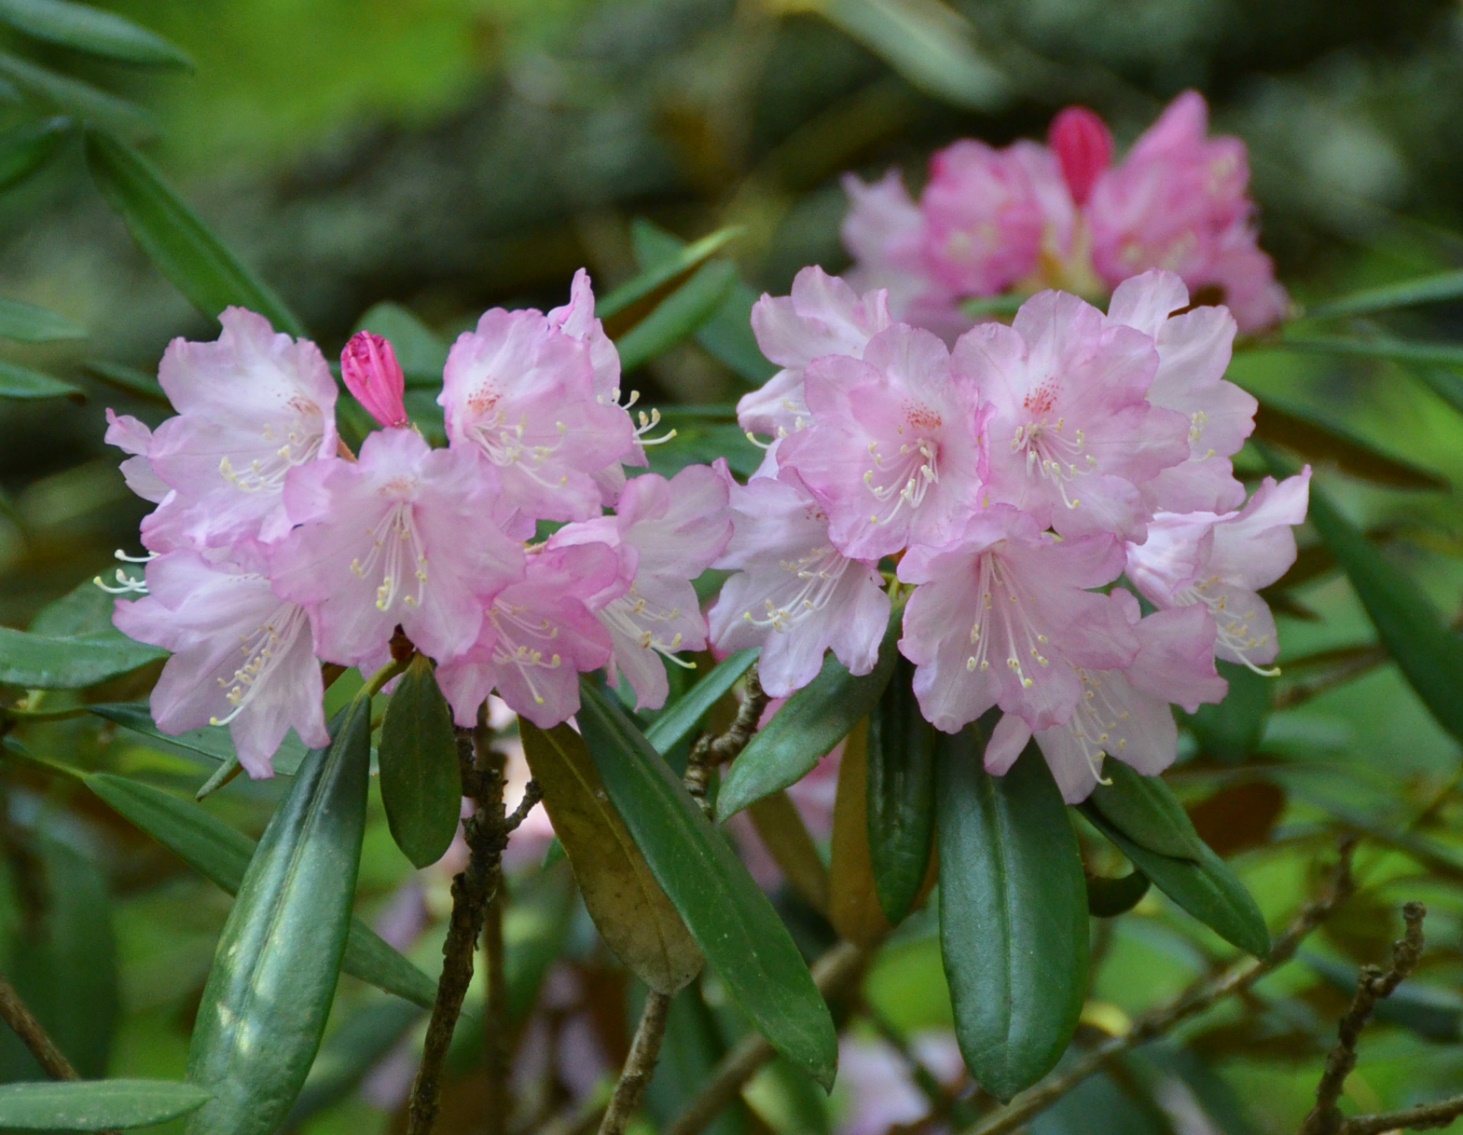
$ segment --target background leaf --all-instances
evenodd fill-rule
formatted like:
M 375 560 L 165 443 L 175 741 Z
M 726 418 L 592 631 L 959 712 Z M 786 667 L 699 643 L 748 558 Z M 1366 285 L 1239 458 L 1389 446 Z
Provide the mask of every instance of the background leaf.
M 84 394 L 78 387 L 53 378 L 48 375 L 8 362 L 0 361 L 0 397 L 29 400 L 61 397 L 84 398 Z
M 0 0 L 0 21 L 36 39 L 121 62 L 162 67 L 191 68 L 192 62 L 185 53 L 164 38 L 111 12 L 65 0 Z
M 190 1083 L 155 1080 L 119 1079 L 103 1081 L 75 1081 L 59 1083 L 27 1083 L 0 1085 L 0 1129 L 47 1129 L 93 1131 L 109 1128 L 129 1128 L 149 1126 L 188 1114 L 210 1099 L 208 1092 Z
M 27 342 L 45 342 L 86 337 L 85 329 L 56 313 L 40 307 L 10 299 L 0 298 L 0 337 Z
M 864 946 L 876 944 L 893 928 L 882 907 L 875 884 L 869 839 L 868 728 L 861 722 L 851 731 L 844 744 L 834 809 L 828 907 L 830 922 L 842 938 Z

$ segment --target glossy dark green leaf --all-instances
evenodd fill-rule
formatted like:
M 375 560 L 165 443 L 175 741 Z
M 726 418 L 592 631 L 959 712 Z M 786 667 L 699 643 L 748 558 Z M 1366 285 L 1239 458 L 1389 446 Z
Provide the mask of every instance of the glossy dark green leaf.
M 868 745 L 867 825 L 871 862 L 879 901 L 889 921 L 896 925 L 910 912 L 926 879 L 933 840 L 935 804 L 935 755 L 938 744 L 938 733 L 923 717 L 912 689 L 913 665 L 901 657 L 896 662 L 894 673 L 869 718 Z
M 744 231 L 739 225 L 718 230 L 694 242 L 680 246 L 644 268 L 639 274 L 598 300 L 595 307 L 596 317 L 608 319 L 689 274 Z
M 1314 460 L 1329 460 L 1351 475 L 1378 483 L 1404 488 L 1427 489 L 1447 489 L 1449 483 L 1441 474 L 1396 455 L 1388 454 L 1321 410 L 1267 395 L 1262 401 L 1256 415 L 1255 438 L 1285 446 Z
M 737 278 L 735 266 L 719 261 L 704 265 L 683 285 L 666 298 L 616 342 L 623 373 L 630 373 L 642 364 L 692 336 L 714 316 L 723 304 Z
M 416 867 L 423 868 L 438 861 L 450 846 L 458 827 L 462 803 L 462 785 L 451 709 L 439 688 L 429 659 L 419 654 L 415 656 L 390 696 L 381 730 L 379 749 L 380 788 L 390 830 L 398 847 Z
M 658 752 L 664 754 L 689 737 L 712 707 L 729 692 L 755 661 L 759 652 L 755 648 L 737 652 L 725 659 L 714 668 L 687 693 L 664 711 L 646 731 L 646 735 Z
M 330 747 L 310 753 L 260 841 L 223 930 L 196 1019 L 188 1063 L 188 1079 L 210 1091 L 214 1098 L 189 1119 L 189 1135 L 273 1135 L 303 1085 L 320 1042 L 339 976 L 349 927 L 365 819 L 370 758 L 370 699 L 359 698 L 336 716 Z
M 185 53 L 164 38 L 113 13 L 67 0 L 0 0 L 0 21 L 36 39 L 118 61 L 149 66 L 191 68 L 192 62 Z
M 202 314 L 215 319 L 226 307 L 237 304 L 267 317 L 276 329 L 298 337 L 305 334 L 302 325 L 274 291 L 252 274 L 167 184 L 148 160 L 120 141 L 89 131 L 85 138 L 88 167 L 107 203 L 119 214 L 148 258 Z
M 60 397 L 69 397 L 79 400 L 84 398 L 83 392 L 76 386 L 53 378 L 48 375 L 11 363 L 0 361 L 0 398 L 30 400 Z
M 795 1065 L 827 1087 L 831 1085 L 837 1061 L 837 1039 L 832 1020 L 802 958 L 772 906 L 729 845 L 619 705 L 586 680 L 582 685 L 583 704 L 578 719 L 603 783 L 659 883 L 680 914 L 735 1003 L 769 1042 Z
M 1229 691 L 1223 702 L 1216 705 L 1201 705 L 1195 714 L 1180 713 L 1195 735 L 1204 754 L 1226 763 L 1235 764 L 1245 761 L 1256 753 L 1271 713 L 1273 689 L 1270 679 L 1239 664 L 1218 660 L 1216 664 L 1219 674 L 1229 682 Z
M 41 1129 L 87 1131 L 144 1127 L 181 1117 L 201 1107 L 210 1097 L 207 1091 L 190 1083 L 158 1080 L 118 1079 L 114 1080 L 0 1084 L 0 1129 Z
M 56 152 L 73 128 L 70 120 L 64 117 L 57 117 L 39 122 L 24 123 L 0 135 L 0 191 L 21 182 L 44 166 Z
M 1151 881 L 1140 871 L 1134 870 L 1123 876 L 1113 877 L 1089 875 L 1086 880 L 1088 912 L 1095 917 L 1110 918 L 1131 910 L 1149 892 Z
M 144 737 L 151 743 L 169 752 L 177 750 L 196 753 L 224 763 L 238 759 L 227 727 L 208 726 L 175 735 L 164 734 L 155 726 L 147 703 L 100 703 L 86 707 L 93 713 Z M 293 776 L 308 750 L 292 730 L 286 736 L 274 756 L 272 764 L 276 774 Z
M 1308 520 L 1333 553 L 1358 595 L 1382 642 L 1434 718 L 1455 737 L 1463 740 L 1463 640 L 1439 616 L 1420 587 L 1386 559 L 1313 483 L 1310 491 Z M 1277 477 L 1295 471 L 1285 462 L 1267 451 L 1266 458 Z
M 1144 776 L 1121 761 L 1110 759 L 1103 764 L 1103 777 L 1111 783 L 1099 783 L 1085 803 L 1098 812 L 1113 827 L 1135 843 L 1164 855 L 1195 860 L 1202 858 L 1205 848 L 1182 805 L 1164 781 L 1158 777 Z
M 587 908 L 607 946 L 652 990 L 674 995 L 698 975 L 705 960 L 671 901 L 665 894 L 608 795 L 582 737 L 565 724 L 544 732 L 521 718 L 520 729 L 526 757 L 534 777 L 543 790 L 543 804 L 566 851 Z
M 1364 289 L 1345 296 L 1309 307 L 1304 311 L 1304 319 L 1327 319 L 1375 314 L 1428 303 L 1450 300 L 1463 297 L 1463 271 L 1453 270 Z
M 1207 849 L 1199 860 L 1165 856 L 1134 843 L 1106 822 L 1097 810 L 1083 805 L 1087 818 L 1122 851 L 1127 858 L 1176 904 L 1234 945 L 1259 958 L 1267 957 L 1270 946 L 1269 934 L 1262 915 L 1249 892 L 1224 861 Z
M 961 1052 L 978 1083 L 1005 1101 L 1035 1082 L 1056 1064 L 1076 1029 L 1087 988 L 1089 959 L 1087 894 L 1079 846 L 1062 797 L 1039 751 L 1031 745 L 1004 777 L 992 777 L 983 768 L 983 744 L 975 726 L 953 736 L 942 735 L 937 761 L 938 792 L 940 937 Z
M 41 635 L 0 627 L 0 683 L 30 688 L 55 689 L 81 689 L 130 672 L 166 656 L 164 651 L 117 635 L 55 636 Z
M 793 694 L 733 762 L 722 783 L 718 798 L 717 817 L 723 820 L 763 796 L 785 788 L 801 779 L 876 706 L 894 670 L 903 610 L 896 608 L 886 631 L 875 668 L 867 675 L 853 676 L 830 652 L 818 676 L 807 686 Z
M 10 299 L 0 298 L 0 337 L 23 342 L 46 342 L 86 337 L 86 330 L 63 316 L 44 308 Z
M 82 81 L 50 70 L 12 55 L 0 53 L 0 79 L 8 80 L 27 97 L 65 112 L 80 122 L 130 138 L 145 138 L 157 134 L 156 120 L 139 106 Z
M 197 803 L 185 801 L 159 789 L 113 774 L 82 774 L 88 788 L 121 815 L 154 838 L 227 893 L 236 895 L 255 850 L 254 841 L 221 821 Z M 342 968 L 351 975 L 428 1009 L 435 1001 L 436 983 L 358 919 L 352 919 Z

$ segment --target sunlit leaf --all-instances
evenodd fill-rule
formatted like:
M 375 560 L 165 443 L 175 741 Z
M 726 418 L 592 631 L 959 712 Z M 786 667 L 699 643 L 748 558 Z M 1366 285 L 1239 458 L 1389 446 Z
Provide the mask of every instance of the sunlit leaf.
M 991 777 L 982 766 L 983 744 L 974 726 L 953 737 L 942 735 L 937 763 L 940 864 L 939 912 L 942 949 L 955 1015 L 956 1035 L 966 1062 L 979 1084 L 999 1099 L 1007 1100 L 1039 1079 L 1057 1063 L 1077 1027 L 1089 976 L 1087 893 L 1078 842 L 1060 793 L 1039 751 L 1030 746 L 1004 777 Z
M 25 342 L 45 342 L 86 337 L 86 330 L 60 315 L 47 309 L 10 299 L 0 298 L 0 337 Z
M 705 960 L 673 904 L 661 888 L 614 805 L 610 801 L 582 737 L 564 724 L 546 732 L 521 719 L 520 728 L 530 769 L 544 792 L 543 804 L 566 851 L 585 902 L 607 946 L 650 988 L 669 995 L 679 991 L 699 973 Z
M 463 793 L 451 710 L 439 688 L 429 659 L 419 654 L 415 656 L 390 696 L 381 730 L 379 749 L 379 776 L 382 799 L 393 840 L 415 867 L 424 868 L 438 861 L 448 849 L 458 829 Z
M 74 1131 L 94 1131 L 110 1128 L 124 1129 L 154 1125 L 194 1112 L 211 1098 L 207 1091 L 191 1083 L 156 1080 L 117 1079 L 113 1080 L 0 1084 L 0 1129 L 48 1129 Z
M 111 12 L 64 0 L 0 0 L 0 21 L 36 39 L 122 62 L 161 67 L 192 68 L 192 63 L 188 56 L 166 39 Z
M 925 720 L 912 691 L 913 666 L 901 657 L 897 660 L 894 674 L 869 718 L 868 755 L 867 829 L 872 868 L 881 906 L 889 920 L 896 925 L 910 912 L 923 886 L 933 845 L 935 802 L 935 755 L 938 745 L 937 731 Z
M 7 79 L 26 96 L 68 114 L 79 122 L 129 138 L 145 138 L 157 134 L 157 124 L 151 115 L 136 105 L 82 81 L 55 72 L 9 54 L 0 53 L 0 78 Z
M 734 1002 L 778 1051 L 824 1086 L 831 1086 L 837 1059 L 837 1039 L 832 1020 L 804 962 L 775 911 L 720 833 L 716 831 L 680 782 L 619 706 L 587 680 L 582 687 L 583 706 L 578 719 L 605 787 L 665 893 L 671 899 Z
M 162 274 L 203 314 L 214 319 L 229 305 L 238 305 L 265 316 L 276 329 L 298 337 L 306 334 L 301 324 L 274 291 L 253 275 L 183 201 L 146 158 L 123 143 L 89 130 L 85 139 L 89 170 L 109 205 L 122 217 L 137 243 Z
M 853 676 L 830 652 L 818 676 L 809 685 L 793 694 L 736 758 L 723 781 L 718 799 L 718 819 L 724 819 L 765 795 L 785 788 L 801 779 L 873 709 L 893 673 L 901 624 L 901 610 L 895 609 L 881 645 L 878 662 L 869 675 Z

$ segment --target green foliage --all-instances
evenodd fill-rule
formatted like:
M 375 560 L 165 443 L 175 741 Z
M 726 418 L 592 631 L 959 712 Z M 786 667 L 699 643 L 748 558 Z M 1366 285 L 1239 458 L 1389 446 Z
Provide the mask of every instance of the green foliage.
M 912 690 L 913 666 L 901 657 L 896 660 L 895 672 L 869 717 L 867 819 L 871 865 L 880 905 L 891 924 L 897 925 L 911 910 L 927 876 L 934 835 L 936 755 L 940 744 L 937 732 L 922 716 Z
M 159 67 L 190 68 L 192 64 L 187 55 L 164 38 L 110 12 L 65 0 L 0 0 L 0 21 L 34 38 L 53 44 L 120 62 Z
M 197 1109 L 210 1099 L 208 1092 L 191 1083 L 121 1078 L 96 1082 L 88 1081 L 0 1084 L 0 1125 L 7 1129 L 50 1129 L 92 1131 L 101 1129 L 146 1127 L 183 1116 Z
M 461 808 L 462 786 L 451 709 L 439 688 L 429 659 L 417 654 L 399 681 L 389 701 L 382 726 L 379 759 L 381 793 L 393 839 L 415 867 L 425 867 L 440 859 L 456 835 Z

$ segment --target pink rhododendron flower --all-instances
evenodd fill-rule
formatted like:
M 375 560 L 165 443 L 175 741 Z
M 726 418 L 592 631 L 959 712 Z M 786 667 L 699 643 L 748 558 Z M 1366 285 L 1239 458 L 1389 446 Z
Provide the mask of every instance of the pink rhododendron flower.
M 620 576 L 620 559 L 615 549 L 603 544 L 588 543 L 541 549 L 528 557 L 525 577 L 501 590 L 486 609 L 481 632 L 469 651 L 440 665 L 435 673 L 460 725 L 471 726 L 476 722 L 478 708 L 494 689 L 510 708 L 546 730 L 568 719 L 579 709 L 579 674 L 605 666 L 612 653 L 611 640 L 588 605 L 595 595 L 613 587 Z
M 174 651 L 150 697 L 155 724 L 165 733 L 176 734 L 211 724 L 227 724 L 242 766 L 255 778 L 272 776 L 271 758 L 292 726 L 308 746 L 320 747 L 330 743 L 323 715 L 323 685 L 305 609 L 276 595 L 265 572 L 263 549 L 240 544 L 233 552 L 245 565 L 211 562 L 198 552 L 182 549 L 152 559 L 144 571 L 149 594 L 135 601 L 118 600 L 113 617 L 116 626 L 132 638 Z
M 1127 546 L 1127 575 L 1146 599 L 1163 609 L 1202 604 L 1214 621 L 1216 657 L 1257 669 L 1274 661 L 1279 650 L 1273 617 L 1257 590 L 1276 582 L 1295 561 L 1296 549 L 1293 527 L 1305 520 L 1311 471 L 1308 465 L 1302 473 L 1278 483 L 1267 477 L 1243 509 L 1228 513 L 1157 514 L 1150 523 L 1146 543 Z
M 797 472 L 828 512 L 832 542 L 845 556 L 872 560 L 898 551 L 913 541 L 935 541 L 973 507 L 984 474 L 986 406 L 979 405 L 975 388 L 952 373 L 949 352 L 934 334 L 897 324 L 870 339 L 861 359 L 828 355 L 807 366 L 804 384 L 815 427 L 786 437 L 780 444 L 778 463 Z
M 201 547 L 224 547 L 255 536 L 270 542 L 290 529 L 281 500 L 285 479 L 292 468 L 336 455 L 337 441 L 334 414 L 337 387 L 316 344 L 275 332 L 264 317 L 235 306 L 220 315 L 223 330 L 216 342 L 198 343 L 175 338 L 161 360 L 158 379 L 178 413 L 155 430 L 146 456 L 156 476 L 178 494 L 169 514 L 174 538 Z
M 462 334 L 448 354 L 440 403 L 444 408 L 447 433 L 452 446 L 478 450 L 498 469 L 504 487 L 498 505 L 498 518 L 512 535 L 529 538 L 538 519 L 567 521 L 589 518 L 600 511 L 602 495 L 595 476 L 638 453 L 635 430 L 623 407 L 599 400 L 591 345 L 570 335 L 539 312 L 495 309 L 483 314 L 475 331 Z
M 860 296 L 841 279 L 814 265 L 797 273 L 789 297 L 763 296 L 752 309 L 752 325 L 764 356 L 783 368 L 758 390 L 744 396 L 737 405 L 738 420 L 744 430 L 776 437 L 803 429 L 809 417 L 803 386 L 803 369 L 817 358 L 835 354 L 860 358 L 871 337 L 891 326 L 887 294 L 879 290 Z
M 108 428 L 103 438 L 106 443 L 121 449 L 132 456 L 122 462 L 120 467 L 128 487 L 140 498 L 156 503 L 162 502 L 172 490 L 155 473 L 147 456 L 153 441 L 152 431 L 138 419 L 129 415 L 118 416 L 110 408 L 106 410 Z
M 343 381 L 350 392 L 381 426 L 400 429 L 410 424 L 403 400 L 405 385 L 404 375 L 389 341 L 368 331 L 361 331 L 354 335 L 343 350 L 341 360 Z
M 1138 654 L 1127 668 L 1103 670 L 1076 669 L 1083 693 L 1071 717 L 1064 723 L 1035 732 L 1036 740 L 1068 804 L 1082 801 L 1102 779 L 1101 763 L 1105 755 L 1123 761 L 1146 775 L 1156 775 L 1175 761 L 1178 735 L 1170 704 L 1179 704 L 1192 713 L 1202 703 L 1218 703 L 1224 698 L 1229 684 L 1216 673 L 1211 643 L 1213 635 L 1206 613 L 1199 607 L 1165 610 L 1140 619 L 1139 604 L 1129 592 L 1116 588 L 1111 595 L 1123 610 L 1139 643 Z M 999 776 L 1009 770 L 1033 735 L 1030 726 L 1019 715 L 1005 714 L 995 728 L 985 753 L 986 769 Z
M 477 640 L 486 607 L 500 590 L 523 575 L 523 548 L 503 534 L 492 519 L 499 492 L 496 471 L 474 449 L 433 449 L 413 430 L 385 430 L 367 436 L 356 464 L 337 459 L 297 469 L 284 490 L 290 518 L 297 526 L 272 552 L 272 579 L 280 594 L 309 608 L 320 656 L 345 665 L 364 666 L 383 663 L 394 627 L 398 624 L 421 651 L 441 662 L 464 652 Z
M 1044 292 L 1023 304 L 1011 327 L 993 323 L 975 328 L 960 339 L 954 353 L 954 368 L 977 385 L 993 410 L 990 422 L 990 471 L 982 501 L 1011 503 L 1029 512 L 1043 528 L 1050 525 L 1063 536 L 1103 531 L 1138 539 L 1145 519 L 1140 485 L 1188 456 L 1188 421 L 1178 413 L 1152 406 L 1146 397 L 1160 361 L 1152 337 L 1112 321 L 1072 294 Z
M 944 545 L 911 547 L 899 564 L 899 579 L 918 585 L 906 606 L 900 651 L 917 666 L 913 687 L 925 718 L 944 732 L 955 732 L 996 705 L 1038 730 L 1065 722 L 1076 708 L 1083 690 L 1077 671 L 1127 668 L 1139 646 L 1118 600 L 1086 590 L 1112 582 L 1122 570 L 1122 548 L 1111 535 L 1096 535 L 1059 541 L 1044 533 L 1031 516 L 1009 505 L 996 505 L 974 515 Z
M 602 543 L 616 549 L 621 560 L 620 578 L 591 601 L 599 620 L 609 634 L 614 653 L 606 669 L 612 688 L 624 677 L 637 693 L 637 708 L 660 708 L 670 692 L 663 661 L 682 651 L 702 650 L 707 645 L 707 625 L 691 583 L 719 558 L 733 531 L 725 479 L 709 466 L 688 466 L 669 481 L 652 473 L 630 479 L 617 505 L 617 515 L 567 526 L 549 538 L 548 547 L 557 548 L 586 543 Z
M 890 614 L 890 603 L 875 565 L 845 557 L 830 542 L 827 515 L 794 472 L 788 470 L 776 478 L 754 478 L 745 488 L 730 483 L 734 534 L 717 567 L 740 570 L 723 584 L 718 600 L 708 615 L 715 648 L 729 652 L 760 645 L 758 672 L 763 689 L 774 697 L 784 697 L 809 683 L 818 673 L 829 648 L 853 675 L 872 671 Z

